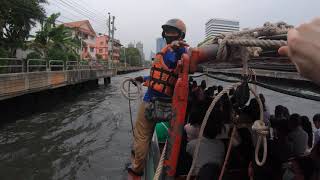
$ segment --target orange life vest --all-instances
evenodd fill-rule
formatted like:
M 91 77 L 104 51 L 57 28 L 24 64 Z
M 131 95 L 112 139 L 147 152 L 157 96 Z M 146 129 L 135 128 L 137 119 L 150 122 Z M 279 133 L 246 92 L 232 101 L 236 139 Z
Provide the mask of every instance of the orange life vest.
M 152 65 L 150 72 L 150 79 L 145 82 L 144 85 L 147 86 L 152 89 L 159 92 L 171 97 L 173 94 L 175 85 L 177 81 L 178 77 L 178 68 L 172 69 L 168 68 L 163 59 L 164 54 L 169 50 L 170 46 L 169 44 L 162 49 L 160 53 L 157 54 Z

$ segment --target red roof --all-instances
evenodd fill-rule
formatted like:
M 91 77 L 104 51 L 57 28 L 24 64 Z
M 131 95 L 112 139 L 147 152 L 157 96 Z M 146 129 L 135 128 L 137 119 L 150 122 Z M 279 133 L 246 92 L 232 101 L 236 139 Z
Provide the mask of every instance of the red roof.
M 77 28 L 78 30 L 89 34 L 92 35 L 96 36 L 96 34 L 89 21 L 88 20 L 84 20 L 82 21 L 78 21 L 66 23 L 63 24 L 64 26 L 72 28 Z M 89 30 L 83 27 L 85 25 L 87 25 L 89 28 Z

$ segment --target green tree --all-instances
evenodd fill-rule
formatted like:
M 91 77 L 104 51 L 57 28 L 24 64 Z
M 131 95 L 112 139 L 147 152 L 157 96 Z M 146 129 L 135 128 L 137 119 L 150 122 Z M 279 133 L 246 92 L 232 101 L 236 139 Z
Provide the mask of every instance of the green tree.
M 36 33 L 35 39 L 30 45 L 31 48 L 38 52 L 42 54 L 43 57 L 53 59 L 67 60 L 71 53 L 73 57 L 77 57 L 78 55 L 77 49 L 80 49 L 80 40 L 77 36 L 73 37 L 71 29 L 66 27 L 62 25 L 57 26 L 55 22 L 60 15 L 60 13 L 55 13 L 57 14 L 53 14 L 45 20 L 43 22 L 41 25 L 41 30 Z
M 46 0 L 2 0 L 0 6 L 0 46 L 8 50 L 11 57 L 15 57 L 16 49 L 24 46 L 27 39 L 29 35 L 31 28 L 35 26 L 37 22 L 42 22 L 45 18 L 45 10 L 41 4 L 46 3 Z
M 126 48 L 126 53 L 125 51 L 126 59 L 127 63 L 131 65 L 132 66 L 140 66 L 142 65 L 141 58 L 139 51 L 137 48 Z M 123 54 L 123 58 L 124 60 L 124 56 Z M 121 53 L 123 53 L 122 50 Z

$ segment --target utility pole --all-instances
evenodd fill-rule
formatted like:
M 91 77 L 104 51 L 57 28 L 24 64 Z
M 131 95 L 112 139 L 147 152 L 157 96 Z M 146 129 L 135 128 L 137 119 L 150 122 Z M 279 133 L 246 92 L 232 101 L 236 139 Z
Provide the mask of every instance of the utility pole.
M 114 38 L 115 24 L 115 16 L 112 16 L 112 32 L 111 30 L 112 35 L 110 36 L 112 36 L 111 47 L 111 58 L 112 56 L 111 66 L 113 69 L 113 58 L 114 44 Z
M 107 24 L 108 30 L 108 67 L 110 70 L 111 66 L 110 62 L 112 58 L 111 59 L 110 52 L 110 47 L 111 43 L 110 39 L 111 29 L 110 25 L 111 21 L 110 12 L 108 12 L 108 20 Z
M 124 47 L 124 57 L 125 69 L 127 67 L 126 62 L 126 47 Z

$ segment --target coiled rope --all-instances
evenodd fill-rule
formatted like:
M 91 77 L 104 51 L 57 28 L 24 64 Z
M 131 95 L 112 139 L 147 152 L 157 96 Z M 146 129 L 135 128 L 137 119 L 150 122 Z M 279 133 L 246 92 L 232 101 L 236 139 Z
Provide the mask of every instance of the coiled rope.
M 126 79 L 121 82 L 120 89 L 122 94 L 126 99 L 131 100 L 136 100 L 141 99 L 143 95 L 142 92 L 142 86 L 140 82 L 134 80 L 134 79 L 127 77 Z M 133 81 L 136 85 L 135 86 L 137 87 L 135 92 L 130 92 L 130 90 L 125 88 L 126 83 L 133 83 Z

